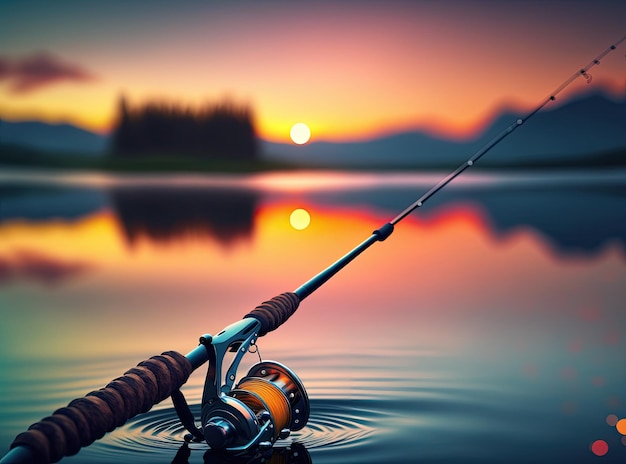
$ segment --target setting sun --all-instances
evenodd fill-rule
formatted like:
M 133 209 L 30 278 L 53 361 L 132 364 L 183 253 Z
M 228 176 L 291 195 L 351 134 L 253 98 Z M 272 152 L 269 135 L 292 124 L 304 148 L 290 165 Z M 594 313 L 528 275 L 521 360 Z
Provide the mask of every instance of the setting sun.
M 311 131 L 307 125 L 303 123 L 298 123 L 293 125 L 290 132 L 290 136 L 293 142 L 299 145 L 306 144 L 309 140 L 311 135 Z
M 305 209 L 296 209 L 291 213 L 290 218 L 290 223 L 293 228 L 297 230 L 302 230 L 306 229 L 309 225 L 311 220 L 310 215 Z

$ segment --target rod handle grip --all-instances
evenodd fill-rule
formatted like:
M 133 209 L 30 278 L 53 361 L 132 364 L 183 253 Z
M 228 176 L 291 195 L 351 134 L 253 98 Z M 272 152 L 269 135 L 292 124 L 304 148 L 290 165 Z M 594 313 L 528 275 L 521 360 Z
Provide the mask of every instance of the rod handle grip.
M 169 396 L 186 382 L 193 369 L 191 363 L 180 353 L 170 351 L 141 362 L 136 367 L 129 370 L 121 377 L 116 378 L 103 388 L 89 393 L 84 397 L 73 400 L 65 407 L 59 409 L 52 415 L 30 426 L 29 430 L 19 433 L 11 445 L 11 449 L 28 448 L 34 462 L 43 463 L 57 462 L 65 456 L 75 455 L 83 447 L 89 445 L 109 432 L 122 425 L 129 419 L 140 413 L 147 412 L 153 406 Z
M 262 324 L 259 332 L 259 336 L 263 336 L 281 326 L 290 316 L 294 314 L 298 307 L 301 299 L 294 292 L 286 292 L 276 296 L 269 300 L 262 303 L 249 313 L 244 316 L 245 319 L 249 317 L 257 319 Z

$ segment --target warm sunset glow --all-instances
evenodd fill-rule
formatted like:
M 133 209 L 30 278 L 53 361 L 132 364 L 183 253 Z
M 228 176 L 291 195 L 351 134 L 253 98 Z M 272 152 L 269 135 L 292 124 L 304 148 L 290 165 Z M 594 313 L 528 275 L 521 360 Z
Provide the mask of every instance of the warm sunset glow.
M 53 256 L 67 260 L 79 259 L 102 264 L 114 264 L 123 258 L 125 251 L 124 247 L 119 241 L 119 231 L 118 226 L 111 212 L 106 209 L 98 213 L 85 217 L 78 221 L 70 223 L 61 220 L 48 222 L 44 224 L 34 224 L 26 222 L 8 222 L 0 228 L 0 254 L 9 255 L 16 250 L 27 250 L 49 254 L 49 250 L 54 250 Z
M 306 229 L 309 225 L 311 220 L 310 215 L 305 209 L 296 209 L 291 213 L 290 218 L 290 223 L 293 228 L 297 230 L 302 230 Z
M 297 123 L 292 127 L 290 132 L 290 136 L 293 142 L 299 145 L 306 144 L 309 140 L 311 135 L 311 131 L 307 125 L 303 123 Z
M 136 103 L 154 99 L 174 100 L 190 106 L 221 100 L 225 94 L 237 101 L 250 102 L 255 112 L 258 135 L 267 140 L 285 142 L 292 123 L 306 113 L 307 123 L 319 140 L 360 140 L 405 130 L 430 130 L 440 136 L 471 137 L 504 106 L 526 111 L 535 106 L 557 84 L 615 40 L 622 33 L 623 2 L 608 2 L 600 9 L 595 2 L 579 2 L 568 14 L 586 26 L 587 35 L 572 23 L 559 24 L 557 34 L 551 16 L 543 14 L 546 2 L 508 3 L 506 8 L 493 9 L 489 3 L 461 2 L 454 8 L 428 2 L 373 3 L 358 9 L 338 1 L 322 6 L 314 2 L 286 2 L 277 12 L 251 2 L 248 8 L 209 2 L 171 12 L 166 5 L 153 6 L 149 14 L 155 18 L 166 18 L 173 34 L 161 35 L 158 20 L 143 22 L 141 8 L 126 11 L 126 20 L 121 22 L 115 12 L 102 6 L 89 13 L 68 6 L 50 11 L 37 4 L 27 12 L 15 2 L 0 2 L 0 17 L 11 18 L 11 28 L 0 29 L 0 42 L 4 44 L 0 58 L 10 71 L 0 76 L 0 95 L 3 121 L 38 120 L 54 123 L 66 122 L 103 133 L 114 127 L 120 92 Z M 619 98 L 623 95 L 622 51 L 604 57 L 600 68 L 592 70 L 594 88 L 605 88 Z M 41 49 L 66 66 L 66 74 L 35 73 L 40 68 L 13 65 L 37 54 Z M 473 59 L 456 59 L 449 52 L 460 42 L 473 51 Z M 47 14 L 47 27 L 33 29 L 32 15 Z M 569 89 L 574 93 L 587 90 L 583 78 Z M 84 29 L 68 37 L 74 24 L 84 24 Z M 477 32 L 469 38 L 457 24 Z M 114 41 L 106 33 L 114 27 L 117 33 Z M 220 47 L 207 47 L 206 43 L 219 43 Z M 527 69 L 542 70 L 529 75 Z M 591 13 L 595 21 L 586 21 Z M 119 53 L 121 45 L 128 53 Z

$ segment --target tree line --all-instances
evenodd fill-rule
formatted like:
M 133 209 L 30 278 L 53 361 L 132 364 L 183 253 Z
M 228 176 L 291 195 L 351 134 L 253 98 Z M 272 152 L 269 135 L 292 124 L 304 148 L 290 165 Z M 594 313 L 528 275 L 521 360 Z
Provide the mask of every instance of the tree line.
M 196 109 L 175 104 L 159 102 L 150 102 L 134 108 L 130 107 L 123 95 L 119 100 L 117 124 L 113 131 L 112 148 L 114 156 L 129 158 L 136 158 L 159 155 L 175 156 L 180 155 L 211 159 L 246 160 L 254 160 L 258 158 L 258 143 L 251 109 L 245 105 L 238 105 L 228 100 Z

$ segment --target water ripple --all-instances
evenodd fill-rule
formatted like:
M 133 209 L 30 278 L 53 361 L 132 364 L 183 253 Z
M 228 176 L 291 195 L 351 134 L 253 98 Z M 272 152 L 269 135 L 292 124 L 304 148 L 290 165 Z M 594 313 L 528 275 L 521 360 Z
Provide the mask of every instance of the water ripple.
M 311 413 L 307 427 L 276 443 L 276 447 L 287 446 L 295 441 L 310 450 L 318 448 L 333 449 L 349 447 L 366 443 L 375 431 L 373 423 L 384 414 L 371 408 L 364 408 L 362 402 L 353 406 L 337 399 L 326 399 L 311 402 Z M 151 411 L 130 420 L 124 425 L 92 446 L 90 452 L 102 459 L 108 456 L 119 460 L 122 455 L 130 462 L 133 456 L 138 453 L 145 457 L 147 453 L 163 456 L 163 451 L 170 450 L 172 455 L 182 446 L 186 432 L 181 424 L 173 408 L 166 408 Z M 190 450 L 204 453 L 209 447 L 204 443 L 190 443 Z M 197 419 L 200 415 L 200 406 L 194 404 L 191 409 Z
M 312 402 L 312 411 L 308 426 L 294 435 L 294 439 L 309 449 L 324 447 L 329 448 L 346 447 L 364 443 L 373 433 L 375 429 L 373 424 L 382 413 L 353 406 L 339 400 L 326 400 L 319 402 Z

